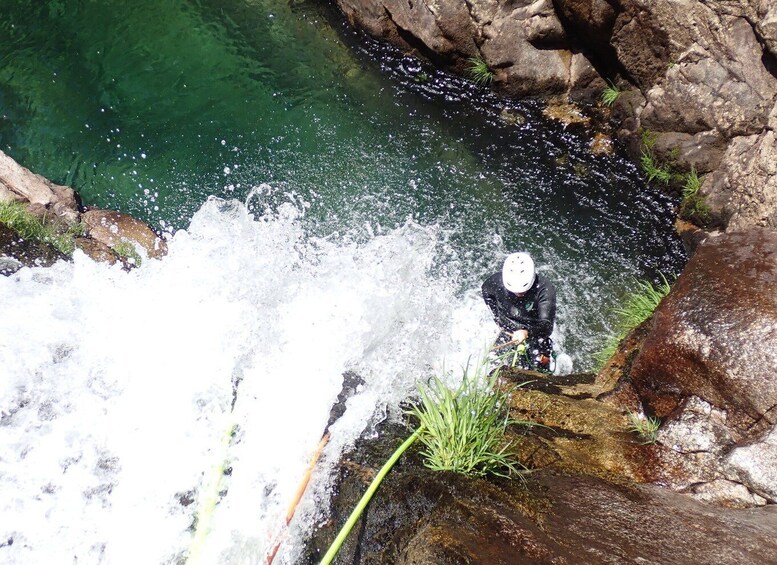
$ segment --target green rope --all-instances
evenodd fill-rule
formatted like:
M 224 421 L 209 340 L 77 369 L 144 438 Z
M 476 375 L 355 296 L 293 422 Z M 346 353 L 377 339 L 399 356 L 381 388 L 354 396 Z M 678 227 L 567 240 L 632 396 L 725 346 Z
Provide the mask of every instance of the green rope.
M 186 565 L 195 565 L 201 562 L 205 540 L 209 532 L 214 512 L 219 500 L 219 487 L 224 475 L 225 459 L 227 455 L 235 426 L 231 419 L 230 412 L 227 426 L 220 442 L 219 460 L 212 468 L 201 492 L 198 510 L 196 515 L 197 521 L 196 529 L 193 540 L 189 549 Z
M 379 471 L 342 528 L 319 565 L 330 565 L 348 535 L 385 476 L 404 452 L 418 437 L 423 430 L 423 426 L 418 429 L 396 450 Z

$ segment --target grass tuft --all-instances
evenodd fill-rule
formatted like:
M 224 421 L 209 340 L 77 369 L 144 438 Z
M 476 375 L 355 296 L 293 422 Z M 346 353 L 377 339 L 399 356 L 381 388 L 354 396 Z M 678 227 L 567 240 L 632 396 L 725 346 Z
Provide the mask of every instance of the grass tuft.
M 30 213 L 22 203 L 9 201 L 0 201 L 0 224 L 4 225 L 11 229 L 24 239 L 38 241 L 51 245 L 65 255 L 71 255 L 75 248 L 74 237 L 78 228 L 72 227 L 64 234 L 60 234 L 55 231 L 54 227 L 38 217 Z
M 419 419 L 421 434 L 419 438 L 424 447 L 421 453 L 425 459 L 424 464 L 430 469 L 451 471 L 470 476 L 485 476 L 490 474 L 504 477 L 517 476 L 524 468 L 508 453 L 511 443 L 505 443 L 504 436 L 507 426 L 518 422 L 510 420 L 507 414 L 508 393 L 494 389 L 499 372 L 495 370 L 491 377 L 484 376 L 488 366 L 485 360 L 474 376 L 470 376 L 465 368 L 462 383 L 456 391 L 452 390 L 437 377 L 433 378 L 427 386 L 419 386 L 420 401 L 407 412 Z
M 626 333 L 641 324 L 651 316 L 660 302 L 671 290 L 671 286 L 662 273 L 661 276 L 662 282 L 655 286 L 650 281 L 637 281 L 637 290 L 627 295 L 624 306 L 617 310 L 619 317 L 619 329 Z
M 692 166 L 691 170 L 685 177 L 685 181 L 682 192 L 683 199 L 687 199 L 696 196 L 698 193 L 702 183 L 702 179 L 698 175 L 694 167 Z
M 478 56 L 467 59 L 469 64 L 468 71 L 470 76 L 477 85 L 482 86 L 487 86 L 492 82 L 494 74 L 488 67 L 486 63 L 481 56 Z
M 651 151 L 643 151 L 640 160 L 642 168 L 646 175 L 648 183 L 656 180 L 668 185 L 672 178 L 672 173 L 670 167 L 665 164 L 661 164 L 656 160 Z
M 618 98 L 620 96 L 621 92 L 615 84 L 608 80 L 608 86 L 604 90 L 601 96 L 601 100 L 602 104 L 610 108 Z
M 121 257 L 138 267 L 142 265 L 142 258 L 132 243 L 128 241 L 122 240 L 112 246 L 112 250 Z
M 628 429 L 632 432 L 638 434 L 644 441 L 644 443 L 656 443 L 658 433 L 661 423 L 659 419 L 655 417 L 647 417 L 641 414 L 628 411 L 629 424 Z
M 645 151 L 651 154 L 657 140 L 657 134 L 649 129 L 643 128 L 641 131 L 641 141 Z
M 659 274 L 662 282 L 655 286 L 650 281 L 636 281 L 637 289 L 626 295 L 622 306 L 616 309 L 616 335 L 608 339 L 600 350 L 593 355 L 599 369 L 616 353 L 620 343 L 629 332 L 641 324 L 651 316 L 660 302 L 671 291 L 671 286 L 663 274 Z

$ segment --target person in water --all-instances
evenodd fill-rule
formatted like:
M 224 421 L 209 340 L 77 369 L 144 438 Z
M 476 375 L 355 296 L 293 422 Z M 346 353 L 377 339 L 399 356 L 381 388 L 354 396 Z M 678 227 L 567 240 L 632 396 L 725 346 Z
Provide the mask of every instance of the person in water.
M 545 277 L 536 273 L 533 259 L 527 252 L 512 253 L 505 259 L 501 272 L 494 273 L 482 285 L 483 299 L 492 311 L 495 321 L 501 331 L 495 346 L 505 345 L 509 342 L 526 350 L 533 364 L 538 369 L 549 370 L 552 351 L 552 342 L 550 336 L 553 330 L 556 311 L 556 290 L 552 283 Z

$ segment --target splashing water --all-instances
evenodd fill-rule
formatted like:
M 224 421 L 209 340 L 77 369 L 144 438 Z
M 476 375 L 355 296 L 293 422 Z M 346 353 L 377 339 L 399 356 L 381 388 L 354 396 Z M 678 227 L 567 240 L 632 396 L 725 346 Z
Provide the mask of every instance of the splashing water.
M 49 269 L 26 269 L 0 281 L 0 413 L 0 556 L 7 563 L 163 563 L 183 561 L 192 542 L 197 502 L 210 469 L 223 463 L 231 469 L 227 491 L 216 510 L 202 552 L 206 563 L 256 562 L 267 550 L 323 431 L 346 370 L 355 369 L 366 381 L 333 428 L 325 459 L 330 461 L 388 408 L 412 391 L 415 381 L 436 369 L 430 364 L 463 365 L 468 354 L 481 350 L 494 331 L 485 308 L 476 294 L 457 295 L 455 279 L 432 275 L 441 240 L 439 229 L 412 223 L 363 242 L 306 237 L 299 206 L 286 203 L 256 219 L 241 203 L 210 199 L 195 216 L 189 229 L 171 237 L 168 256 L 127 274 L 77 254 L 73 263 L 60 263 Z M 295 540 L 286 542 L 275 562 L 292 562 Z M 226 448 L 222 439 L 235 425 L 234 437 Z M 307 501 L 308 517 L 321 501 Z

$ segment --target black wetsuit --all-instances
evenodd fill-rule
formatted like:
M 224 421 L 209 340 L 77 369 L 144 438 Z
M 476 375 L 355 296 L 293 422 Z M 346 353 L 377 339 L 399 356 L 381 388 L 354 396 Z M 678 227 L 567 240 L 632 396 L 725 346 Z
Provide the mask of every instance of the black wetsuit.
M 544 276 L 537 274 L 534 284 L 524 296 L 519 297 L 505 289 L 502 280 L 502 273 L 498 272 L 491 276 L 483 283 L 482 290 L 483 299 L 492 311 L 495 321 L 502 331 L 496 344 L 506 343 L 512 339 L 511 333 L 521 329 L 528 330 L 528 345 L 530 350 L 536 350 L 547 357 L 551 355 L 552 345 L 550 338 L 553 328 L 556 311 L 556 288 Z

